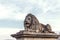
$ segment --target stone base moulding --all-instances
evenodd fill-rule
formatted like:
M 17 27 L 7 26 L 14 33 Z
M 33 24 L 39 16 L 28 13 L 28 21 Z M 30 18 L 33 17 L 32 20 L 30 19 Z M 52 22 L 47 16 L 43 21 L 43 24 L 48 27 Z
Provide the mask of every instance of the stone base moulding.
M 26 33 L 21 33 L 18 35 L 14 34 L 14 36 L 13 37 L 17 39 L 15 40 L 57 40 L 59 36 L 60 35 L 58 35 L 54 33 L 32 33 L 24 32 Z

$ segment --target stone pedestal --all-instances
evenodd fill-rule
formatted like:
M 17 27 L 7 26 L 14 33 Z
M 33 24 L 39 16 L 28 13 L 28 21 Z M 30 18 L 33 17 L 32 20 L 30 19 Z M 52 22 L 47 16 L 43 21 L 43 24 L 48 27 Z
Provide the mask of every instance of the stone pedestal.
M 50 25 L 49 24 L 45 25 L 41 23 L 39 23 L 38 19 L 33 15 L 32 14 L 28 14 L 25 19 L 24 22 L 24 26 L 25 30 L 23 30 L 15 34 L 10 35 L 15 38 L 17 39 L 15 40 L 57 40 L 59 36 L 60 35 L 55 34 L 55 32 L 53 32 Z
M 19 34 L 14 34 L 12 37 L 16 38 L 16 40 L 57 40 L 59 36 L 60 35 L 58 35 L 54 33 L 38 33 L 28 32 L 24 32 Z
M 19 38 L 21 39 L 16 39 L 19 40 L 58 40 L 54 38 Z

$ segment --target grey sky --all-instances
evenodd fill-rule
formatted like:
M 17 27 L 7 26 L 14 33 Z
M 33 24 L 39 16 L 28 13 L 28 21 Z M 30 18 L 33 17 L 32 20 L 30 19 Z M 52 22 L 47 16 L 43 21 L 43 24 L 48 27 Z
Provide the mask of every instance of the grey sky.
M 37 17 L 40 22 L 44 24 L 47 24 L 47 23 L 50 24 L 52 26 L 52 28 L 55 28 L 54 30 L 56 29 L 56 27 L 59 28 L 60 25 L 59 25 L 60 24 L 60 21 L 59 20 L 60 20 L 60 0 L 0 0 L 0 27 L 6 27 L 6 28 L 10 28 L 11 27 L 11 28 L 24 28 L 20 26 L 23 26 L 23 21 L 25 17 L 28 13 L 31 13 Z M 58 26 L 58 27 L 57 26 Z
M 24 27 L 23 23 L 26 15 L 29 13 L 31 13 L 37 17 L 40 23 L 47 24 L 47 23 L 51 25 L 53 31 L 58 32 L 60 32 L 60 0 L 0 0 L 0 40 L 4 40 L 8 38 L 9 39 L 15 40 L 9 36 L 12 35 L 10 34 L 20 31 L 18 30 L 22 30 Z

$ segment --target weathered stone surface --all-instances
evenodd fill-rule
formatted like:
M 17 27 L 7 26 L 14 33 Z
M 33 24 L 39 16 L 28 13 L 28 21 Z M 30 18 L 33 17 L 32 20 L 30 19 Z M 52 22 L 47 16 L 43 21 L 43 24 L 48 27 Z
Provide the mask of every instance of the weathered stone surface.
M 50 33 L 54 33 L 52 30 L 50 25 L 49 24 L 45 25 L 41 23 L 39 23 L 38 19 L 33 15 L 32 14 L 28 14 L 25 19 L 24 22 L 24 26 L 26 31 L 32 32 L 36 32 L 47 33 L 45 32 Z
M 19 40 L 58 40 L 54 38 L 22 38 L 20 39 L 16 39 Z
M 45 25 L 41 23 L 39 23 L 39 22 L 35 16 L 31 14 L 28 14 L 25 19 L 24 22 L 24 28 L 26 29 L 19 32 L 18 32 L 15 34 L 10 35 L 18 40 L 58 40 L 56 39 L 60 36 L 58 35 L 54 32 L 52 30 L 50 25 L 49 24 Z
M 15 33 L 14 38 L 16 38 L 16 40 L 57 40 L 59 36 L 60 35 L 58 35 L 54 33 L 55 34 L 51 33 L 39 33 L 27 32 L 23 32 L 17 35 Z
M 16 35 L 16 34 L 12 37 L 14 37 L 18 39 L 19 38 L 56 38 L 60 37 L 56 34 L 50 33 L 39 33 L 27 32 L 23 32 L 21 33 Z

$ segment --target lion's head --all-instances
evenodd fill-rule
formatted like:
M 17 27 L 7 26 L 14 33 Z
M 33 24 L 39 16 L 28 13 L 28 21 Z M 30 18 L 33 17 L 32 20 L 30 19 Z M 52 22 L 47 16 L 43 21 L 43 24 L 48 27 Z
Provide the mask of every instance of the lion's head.
M 39 24 L 39 22 L 35 16 L 31 14 L 28 14 L 25 19 L 24 21 L 24 25 L 25 29 L 29 29 L 36 30 L 36 26 L 40 25 Z

